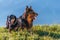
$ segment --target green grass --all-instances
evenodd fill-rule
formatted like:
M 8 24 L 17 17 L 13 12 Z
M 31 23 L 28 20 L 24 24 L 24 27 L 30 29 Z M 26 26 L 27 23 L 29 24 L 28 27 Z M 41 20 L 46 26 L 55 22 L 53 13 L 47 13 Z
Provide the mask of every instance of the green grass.
M 9 33 L 8 30 L 8 29 L 3 28 L 5 27 L 0 27 L 0 40 L 60 40 L 60 26 L 58 25 L 36 25 L 38 26 L 33 26 L 32 29 L 33 34 L 30 33 L 26 30 L 21 31 L 20 29 L 18 32 L 11 31 L 13 32 Z

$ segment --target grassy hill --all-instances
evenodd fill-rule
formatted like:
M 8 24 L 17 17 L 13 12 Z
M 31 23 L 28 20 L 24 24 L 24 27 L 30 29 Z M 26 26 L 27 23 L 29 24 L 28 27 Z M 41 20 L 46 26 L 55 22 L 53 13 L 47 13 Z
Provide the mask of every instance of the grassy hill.
M 12 31 L 12 33 L 9 33 L 7 28 L 6 30 L 4 27 L 0 27 L 0 40 L 60 40 L 60 25 L 36 25 L 38 26 L 33 26 L 32 29 L 33 34 L 32 34 L 28 32 L 27 31 L 26 29 L 22 31 L 21 30 L 17 30 L 19 31 L 17 32 Z

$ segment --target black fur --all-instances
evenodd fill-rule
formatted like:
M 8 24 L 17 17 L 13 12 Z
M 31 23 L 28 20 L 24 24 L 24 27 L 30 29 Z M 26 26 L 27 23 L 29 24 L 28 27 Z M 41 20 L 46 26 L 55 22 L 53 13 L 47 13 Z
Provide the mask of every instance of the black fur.
M 17 31 L 18 29 L 18 23 L 17 19 L 15 15 L 9 15 L 11 16 L 7 16 L 7 23 L 6 21 L 7 25 L 6 23 L 6 28 L 10 30 L 9 31 L 10 33 L 12 29 L 13 30 Z M 12 24 L 11 25 L 11 20 L 14 19 L 15 19 L 14 23 Z

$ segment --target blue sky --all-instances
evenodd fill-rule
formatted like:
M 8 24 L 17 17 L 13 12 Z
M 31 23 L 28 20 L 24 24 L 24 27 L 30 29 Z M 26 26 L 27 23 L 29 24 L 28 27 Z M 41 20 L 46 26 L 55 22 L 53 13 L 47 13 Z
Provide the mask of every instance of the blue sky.
M 17 16 L 18 17 L 22 15 L 25 9 L 26 5 L 30 6 L 31 5 L 34 10 L 35 11 L 39 14 L 37 18 L 34 22 L 34 24 L 60 24 L 60 0 L 0 0 L 0 26 L 4 26 L 5 25 L 7 16 L 13 14 Z

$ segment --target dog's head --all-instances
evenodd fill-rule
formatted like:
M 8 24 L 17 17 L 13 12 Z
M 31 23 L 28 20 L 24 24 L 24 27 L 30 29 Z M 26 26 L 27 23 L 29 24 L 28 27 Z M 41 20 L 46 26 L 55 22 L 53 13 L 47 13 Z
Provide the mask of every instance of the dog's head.
M 30 20 L 35 20 L 38 15 L 37 13 L 33 12 L 29 12 L 27 18 L 32 19 Z
M 10 15 L 10 21 L 12 25 L 16 20 L 16 16 L 14 15 Z
M 31 20 L 34 20 L 38 15 L 38 13 L 34 12 L 34 11 L 31 6 L 29 8 L 27 5 L 26 10 L 27 14 L 26 12 L 27 16 L 27 18 Z

